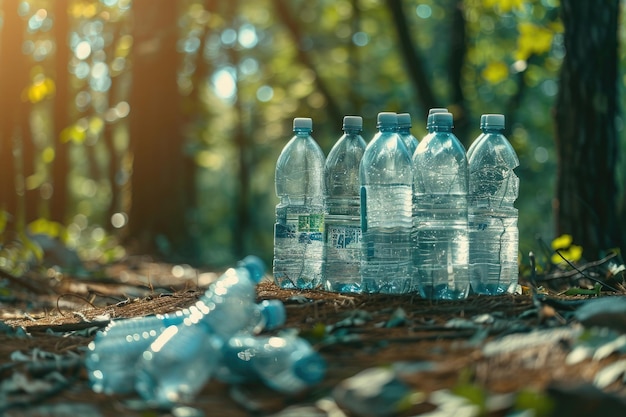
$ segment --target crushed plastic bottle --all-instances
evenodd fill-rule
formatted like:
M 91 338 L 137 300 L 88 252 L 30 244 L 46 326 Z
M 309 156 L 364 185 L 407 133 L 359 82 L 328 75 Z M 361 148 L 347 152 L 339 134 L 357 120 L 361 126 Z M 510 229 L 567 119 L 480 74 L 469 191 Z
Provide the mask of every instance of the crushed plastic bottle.
M 88 347 L 88 351 L 86 355 L 86 366 L 91 387 L 94 391 L 109 394 L 123 394 L 133 392 L 135 384 L 135 365 L 145 351 L 167 328 L 182 324 L 185 319 L 189 320 L 192 314 L 197 311 L 198 304 L 189 308 L 180 310 L 170 313 L 137 318 L 114 320 L 103 331 L 98 333 Z M 286 318 L 285 308 L 281 300 L 266 300 L 254 305 L 251 314 L 244 328 L 251 333 L 257 333 L 263 330 L 274 329 L 283 325 Z M 255 276 L 263 276 L 257 263 L 258 258 L 250 257 L 244 261 Z M 225 279 L 225 273 L 217 282 Z
M 240 383 L 258 380 L 262 381 L 265 385 L 279 392 L 287 394 L 294 394 L 302 391 L 320 382 L 324 377 L 327 366 L 325 361 L 312 347 L 306 340 L 294 334 L 286 334 L 275 336 L 240 334 L 231 338 L 221 349 L 221 358 L 222 368 L 217 378 L 230 383 Z

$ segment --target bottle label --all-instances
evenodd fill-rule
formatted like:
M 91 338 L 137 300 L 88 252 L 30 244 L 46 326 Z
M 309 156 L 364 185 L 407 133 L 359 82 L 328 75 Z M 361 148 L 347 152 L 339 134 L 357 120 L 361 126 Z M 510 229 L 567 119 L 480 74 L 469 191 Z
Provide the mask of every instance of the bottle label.
M 299 243 L 310 244 L 315 241 L 323 242 L 323 231 L 324 219 L 323 214 L 304 214 L 302 215 L 287 215 L 284 223 L 278 221 L 275 225 L 275 237 L 280 239 L 289 238 L 297 238 Z
M 309 215 L 299 215 L 297 221 L 297 230 L 300 232 L 323 232 L 323 214 L 311 214 Z
M 328 234 L 329 244 L 336 249 L 347 249 L 353 247 L 356 245 L 360 245 L 361 239 L 361 228 L 358 226 L 328 226 Z

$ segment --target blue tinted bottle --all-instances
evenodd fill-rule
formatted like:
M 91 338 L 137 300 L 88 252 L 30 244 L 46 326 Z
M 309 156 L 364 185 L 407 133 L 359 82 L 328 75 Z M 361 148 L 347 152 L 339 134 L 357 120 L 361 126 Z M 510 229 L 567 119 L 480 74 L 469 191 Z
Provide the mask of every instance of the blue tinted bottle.
M 411 158 L 405 145 L 397 133 L 397 114 L 388 112 L 378 113 L 378 131 L 366 148 L 360 166 L 361 202 L 361 226 L 363 235 L 361 268 L 362 292 L 399 294 L 410 292 L 412 287 L 411 238 L 411 204 L 412 176 Z
M 278 159 L 275 172 L 275 191 L 280 200 L 276 208 L 276 221 L 274 229 L 274 253 L 273 270 L 275 282 L 282 288 L 293 288 L 310 289 L 319 287 L 322 283 L 323 253 L 323 219 L 324 181 L 323 177 L 325 158 L 321 149 L 312 137 L 312 120 L 308 118 L 295 118 L 293 123 L 294 135 L 283 149 Z
M 420 293 L 423 297 L 433 299 L 462 299 L 467 297 L 470 288 L 468 267 L 469 255 L 469 245 L 467 225 L 467 213 L 468 175 L 465 149 L 452 132 L 453 122 L 452 114 L 448 113 L 432 113 L 433 133 L 426 135 L 419 144 L 413 156 L 414 183 L 413 188 L 413 219 L 414 249 L 413 258 L 415 275 Z
M 504 135 L 505 119 L 502 114 L 486 114 L 484 118 L 483 134 L 475 141 L 476 145 L 469 157 L 470 206 L 469 211 L 470 245 L 470 277 L 473 291 L 480 294 L 499 294 L 515 291 L 518 280 L 518 210 L 513 206 L 519 192 L 519 179 L 513 170 L 520 164 L 514 149 Z
M 412 126 L 411 115 L 408 113 L 401 113 L 397 115 L 398 117 L 398 133 L 400 137 L 403 141 L 407 149 L 410 156 L 412 156 L 419 142 L 416 137 L 412 134 L 410 130 Z
M 359 166 L 366 147 L 366 143 L 361 135 L 362 127 L 362 118 L 358 116 L 345 116 L 343 120 L 343 134 L 334 145 L 327 157 L 324 171 L 325 185 L 324 246 L 324 288 L 330 291 L 350 293 L 360 292 L 361 282 L 360 270 L 361 250 L 360 197 Z

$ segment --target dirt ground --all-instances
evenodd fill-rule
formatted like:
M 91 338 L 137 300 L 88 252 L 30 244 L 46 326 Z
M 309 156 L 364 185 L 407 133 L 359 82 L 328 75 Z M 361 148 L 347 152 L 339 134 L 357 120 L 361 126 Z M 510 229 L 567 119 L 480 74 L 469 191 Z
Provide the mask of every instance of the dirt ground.
M 123 318 L 170 312 L 192 305 L 217 274 L 200 272 L 188 267 L 158 263 L 142 256 L 100 270 L 99 278 L 79 279 L 56 273 L 30 274 L 27 286 L 11 283 L 11 294 L 0 299 L 0 319 L 14 331 L 0 331 L 0 408 L 6 416 L 197 416 L 317 416 L 396 415 L 401 416 L 432 415 L 511 415 L 517 409 L 534 408 L 537 416 L 552 410 L 555 415 L 626 415 L 626 385 L 619 380 L 601 390 L 592 385 L 600 370 L 625 358 L 625 354 L 613 354 L 600 360 L 585 360 L 575 364 L 565 362 L 573 344 L 572 329 L 578 328 L 567 310 L 534 301 L 530 295 L 474 296 L 462 301 L 434 302 L 414 296 L 345 295 L 316 291 L 279 290 L 268 278 L 258 286 L 258 299 L 281 299 L 288 313 L 285 328 L 295 328 L 314 345 L 329 364 L 323 383 L 297 396 L 280 395 L 258 384 L 232 386 L 214 381 L 208 383 L 194 402 L 171 410 L 148 409 L 136 396 L 109 396 L 95 393 L 89 388 L 82 360 L 86 347 L 107 318 Z M 337 405 L 337 387 L 345 380 L 363 371 L 379 366 L 391 369 L 402 387 L 412 394 L 397 411 L 388 410 L 391 401 L 382 394 L 360 402 L 370 413 L 348 403 Z M 480 405 L 470 414 L 450 411 L 435 400 L 448 392 Z M 586 297 L 553 296 L 566 302 Z M 29 334 L 20 336 L 19 327 Z M 522 337 L 505 339 L 514 334 Z

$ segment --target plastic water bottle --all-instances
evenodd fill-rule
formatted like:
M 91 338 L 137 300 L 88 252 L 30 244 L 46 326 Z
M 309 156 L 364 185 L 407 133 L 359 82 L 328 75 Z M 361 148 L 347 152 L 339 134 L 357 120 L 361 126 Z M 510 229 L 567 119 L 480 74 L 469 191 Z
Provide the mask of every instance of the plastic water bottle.
M 97 333 L 94 339 L 88 346 L 88 351 L 86 355 L 86 366 L 91 387 L 95 391 L 110 394 L 122 394 L 132 392 L 135 384 L 135 365 L 142 354 L 150 345 L 167 327 L 179 325 L 192 314 L 192 309 L 182 309 L 171 313 L 161 314 L 137 318 L 114 320 L 101 332 Z M 263 330 L 276 328 L 283 325 L 286 317 L 284 304 L 279 300 L 267 300 L 255 305 L 246 328 L 251 332 L 259 332 Z
M 504 135 L 505 119 L 502 114 L 488 114 L 484 116 L 484 134 L 475 141 L 476 145 L 469 159 L 470 206 L 468 219 L 470 230 L 470 273 L 473 292 L 484 294 L 498 294 L 515 291 L 518 280 L 518 210 L 513 206 L 519 191 L 519 180 L 514 171 L 519 164 L 518 158 L 513 148 Z
M 419 142 L 415 136 L 410 132 L 412 125 L 411 117 L 409 113 L 401 113 L 397 115 L 398 119 L 398 133 L 400 137 L 403 141 L 408 151 L 410 156 L 412 156 Z
M 481 141 L 485 136 L 485 128 L 486 114 L 482 114 L 480 120 L 480 128 L 481 132 L 477 138 L 470 144 L 470 146 L 467 151 L 466 155 L 468 162 L 468 167 L 469 165 L 469 161 L 476 147 Z
M 150 345 L 139 358 L 136 370 L 136 390 L 145 400 L 159 404 L 169 404 L 191 399 L 201 388 L 215 370 L 220 350 L 223 343 L 249 324 L 255 309 L 256 285 L 264 273 L 260 260 L 247 257 L 239 267 L 227 270 L 190 309 L 190 314 L 180 325 L 167 327 Z
M 362 291 L 370 293 L 386 293 L 397 294 L 410 292 L 412 286 L 411 261 L 411 205 L 412 175 L 411 158 L 403 142 L 397 133 L 397 114 L 388 112 L 378 113 L 378 131 L 366 148 L 360 166 L 361 200 L 361 224 L 363 237 L 362 248 Z
M 434 131 L 434 124 L 433 120 L 434 120 L 432 115 L 436 113 L 447 113 L 449 112 L 447 108 L 430 108 L 429 111 L 427 118 L 427 122 L 426 126 L 428 134 L 429 133 L 433 133 Z
M 334 145 L 327 157 L 324 172 L 326 194 L 325 199 L 324 236 L 324 288 L 330 291 L 350 293 L 360 292 L 361 281 L 360 272 L 361 248 L 360 199 L 359 165 L 366 147 L 366 143 L 361 135 L 362 127 L 362 118 L 358 116 L 345 116 L 343 120 L 343 134 Z
M 274 229 L 274 254 L 273 271 L 276 284 L 283 288 L 296 288 L 309 289 L 319 287 L 322 282 L 323 244 L 323 214 L 324 184 L 323 177 L 325 158 L 321 149 L 311 136 L 313 121 L 309 118 L 294 118 L 293 125 L 295 134 L 282 150 L 277 162 L 275 174 L 275 189 L 280 201 L 276 208 L 276 221 Z
M 453 118 L 451 113 L 433 113 L 432 118 L 434 133 L 425 136 L 418 146 L 413 157 L 414 178 L 413 215 L 414 241 L 418 245 L 413 248 L 414 271 L 417 277 L 419 291 L 423 297 L 434 299 L 462 299 L 467 297 L 470 288 L 468 267 L 469 255 L 469 246 L 467 226 L 468 173 L 465 149 L 452 132 Z
M 222 368 L 217 378 L 229 383 L 240 383 L 260 380 L 267 386 L 279 392 L 286 394 L 294 394 L 304 390 L 318 383 L 324 378 L 327 366 L 325 361 L 312 347 L 307 341 L 293 334 L 274 336 L 240 334 L 231 338 L 221 349 L 221 358 Z

